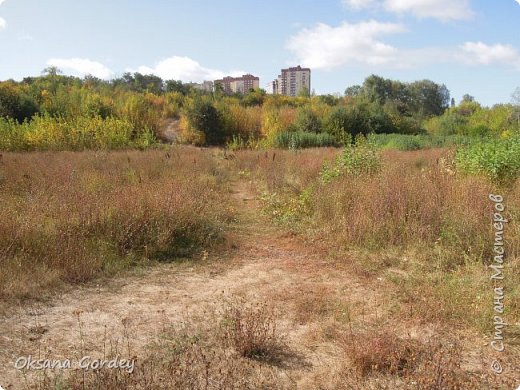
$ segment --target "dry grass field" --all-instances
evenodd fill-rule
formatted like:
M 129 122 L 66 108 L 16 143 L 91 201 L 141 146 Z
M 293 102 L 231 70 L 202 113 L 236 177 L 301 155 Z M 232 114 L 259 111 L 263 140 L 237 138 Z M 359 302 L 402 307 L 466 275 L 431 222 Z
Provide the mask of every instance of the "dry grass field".
M 2 265 L 0 272 L 0 296 L 7 301 L 35 297 L 63 282 L 74 283 L 86 282 L 96 277 L 110 275 L 130 266 L 189 255 L 193 250 L 217 241 L 222 237 L 224 224 L 233 217 L 227 202 L 228 182 L 227 174 L 209 154 L 194 148 L 185 148 L 181 151 L 118 152 L 50 153 L 18 154 L 4 153 L 0 164 L 0 188 L 2 199 L 0 206 L 0 258 Z
M 462 389 L 513 389 L 520 385 L 520 223 L 520 182 L 501 188 L 482 177 L 460 175 L 452 165 L 451 151 L 385 152 L 376 165 L 364 158 L 356 170 L 333 173 L 339 149 L 243 151 L 181 147 L 169 150 L 28 154 L 4 153 L 0 162 L 0 295 L 2 306 L 0 324 L 0 385 L 7 389 Z M 490 280 L 494 241 L 493 206 L 488 194 L 503 194 L 508 221 L 504 234 L 507 253 L 503 279 L 506 328 L 503 333 L 505 351 L 497 352 L 489 346 L 494 334 L 494 283 Z M 35 359 L 80 361 L 81 357 L 135 359 L 133 369 L 77 369 L 16 370 L 14 363 L 18 357 L 31 355 Z M 497 358 L 504 370 L 496 375 L 489 366 Z

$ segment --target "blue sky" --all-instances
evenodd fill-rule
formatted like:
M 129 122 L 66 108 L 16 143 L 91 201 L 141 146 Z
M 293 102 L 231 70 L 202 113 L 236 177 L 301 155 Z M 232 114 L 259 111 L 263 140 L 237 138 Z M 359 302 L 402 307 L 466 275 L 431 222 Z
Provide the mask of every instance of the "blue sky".
M 190 1 L 162 0 L 114 0 L 108 1 L 88 0 L 0 0 L 0 80 L 38 75 L 48 65 L 56 65 L 66 74 L 83 75 L 92 74 L 102 78 L 118 77 L 126 71 L 158 74 L 165 79 L 180 79 L 187 82 L 215 78 L 230 74 L 252 73 L 259 76 L 261 86 L 265 87 L 279 73 L 280 68 L 299 64 L 312 68 L 312 88 L 318 93 L 342 93 L 348 85 L 361 84 L 370 73 L 404 81 L 428 79 L 445 84 L 457 101 L 467 92 L 486 105 L 510 101 L 512 92 L 520 83 L 520 0 L 306 0 L 294 1 L 250 0 Z

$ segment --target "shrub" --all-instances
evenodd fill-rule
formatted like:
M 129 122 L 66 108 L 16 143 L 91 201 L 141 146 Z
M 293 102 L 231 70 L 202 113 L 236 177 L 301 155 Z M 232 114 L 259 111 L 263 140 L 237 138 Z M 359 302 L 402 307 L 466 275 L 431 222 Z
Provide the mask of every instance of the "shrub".
M 314 113 L 310 107 L 303 107 L 298 110 L 298 112 L 295 123 L 295 127 L 301 132 L 310 133 L 321 133 L 321 122 L 317 115 Z
M 25 136 L 24 127 L 19 124 L 13 119 L 5 119 L 0 117 L 0 150 L 9 151 L 23 151 L 29 149 L 29 146 L 26 140 Z
M 83 115 L 90 117 L 101 117 L 102 119 L 106 119 L 111 116 L 115 115 L 113 104 L 113 102 L 109 99 L 96 94 L 88 94 L 84 100 L 83 105 Z
M 309 189 L 302 190 L 298 197 L 289 197 L 274 193 L 264 193 L 261 198 L 264 203 L 264 207 L 263 212 L 270 217 L 274 221 L 280 224 L 285 225 L 294 230 L 304 217 L 311 215 L 310 204 L 312 191 L 309 187 Z
M 515 106 L 502 104 L 494 106 L 490 108 L 482 108 L 478 103 L 465 101 L 458 106 L 448 110 L 441 116 L 432 118 L 425 123 L 425 127 L 429 133 L 437 135 L 450 135 L 454 134 L 474 136 L 492 136 L 496 137 L 501 135 L 508 131 L 514 131 L 519 129 L 519 125 L 518 118 L 515 111 Z
M 366 138 L 360 135 L 356 139 L 355 145 L 347 145 L 343 152 L 332 166 L 324 165 L 321 174 L 321 178 L 325 183 L 345 173 L 356 176 L 363 175 L 371 175 L 380 171 L 381 167 L 381 157 L 376 148 L 373 136 Z
M 410 151 L 422 149 L 426 147 L 426 143 L 424 138 L 417 136 L 413 136 L 409 135 L 411 136 L 406 136 L 394 137 L 383 147 L 389 149 L 393 149 L 405 151 Z
M 301 131 L 297 131 L 295 132 L 282 132 L 277 134 L 275 139 L 274 146 L 281 148 L 295 149 L 317 147 L 337 146 L 335 137 L 327 133 L 313 133 Z
M 373 373 L 380 373 L 390 375 L 410 375 L 417 365 L 419 356 L 422 352 L 419 344 L 410 339 L 401 339 L 389 332 L 367 332 L 346 335 L 343 339 L 341 344 L 350 360 L 360 376 L 363 377 Z
M 156 132 L 159 128 L 163 117 L 162 113 L 165 105 L 165 100 L 161 97 L 149 93 L 142 95 L 138 95 L 136 94 L 127 96 L 122 106 L 117 111 L 117 116 L 132 124 L 136 137 L 141 132 L 150 130 Z
M 369 130 L 366 116 L 363 110 L 356 106 L 347 106 L 349 107 L 339 106 L 333 110 L 325 120 L 324 127 L 325 131 L 334 136 L 338 143 L 345 143 L 347 140 L 349 135 L 353 138 L 357 136 L 357 134 L 367 134 Z
M 189 121 L 186 116 L 182 116 L 179 123 L 180 133 L 179 141 L 184 144 L 190 144 L 194 145 L 201 146 L 205 145 L 205 136 L 204 132 L 195 129 L 191 126 Z
M 219 104 L 218 109 L 221 114 L 226 133 L 229 138 L 229 135 L 246 139 L 258 139 L 261 133 L 262 119 L 262 109 L 258 106 L 246 107 L 236 104 L 227 105 L 223 104 Z
M 367 331 L 347 334 L 343 337 L 341 343 L 347 359 L 351 361 L 355 369 L 359 385 L 370 376 L 375 377 L 383 375 L 392 376 L 396 378 L 405 378 L 407 382 L 413 383 L 419 389 L 450 389 L 477 388 L 478 384 L 476 378 L 468 374 L 462 367 L 463 360 L 460 345 L 440 342 L 432 340 L 425 342 L 409 338 L 398 338 L 391 329 L 385 332 Z
M 224 130 L 221 116 L 220 114 L 210 101 L 200 98 L 195 98 L 187 108 L 187 112 L 186 115 L 190 126 L 196 131 L 203 133 L 205 142 L 208 145 L 217 145 L 225 143 L 226 136 Z
M 239 136 L 233 135 L 230 141 L 227 142 L 226 147 L 231 150 L 236 151 L 236 150 L 251 149 L 258 149 L 263 147 L 262 142 L 258 139 L 251 137 L 247 138 L 247 139 Z
M 410 151 L 442 147 L 449 147 L 469 144 L 473 139 L 469 137 L 461 135 L 441 136 L 426 134 L 415 135 L 401 134 L 375 134 L 373 137 L 375 144 L 382 149 L 393 149 L 403 151 Z
M 9 82 L 0 83 L 0 117 L 15 119 L 19 122 L 22 122 L 29 119 L 39 111 L 36 101 L 22 89 L 14 85 L 16 84 Z
M 435 135 L 441 136 L 445 136 L 457 134 L 464 134 L 464 130 L 467 124 L 467 118 L 452 111 L 448 110 L 443 116 L 431 118 L 425 123 L 425 127 L 428 132 Z
M 254 359 L 271 361 L 276 360 L 283 348 L 283 343 L 281 338 L 277 331 L 276 324 L 276 316 L 272 308 L 264 303 L 259 303 L 251 304 L 242 299 L 238 299 L 235 301 L 230 301 L 224 311 L 222 324 L 223 328 L 223 336 L 226 343 L 235 349 L 241 356 Z
M 471 174 L 483 174 L 489 177 L 497 183 L 506 184 L 511 183 L 517 179 L 520 173 L 520 136 L 516 135 L 506 139 L 488 139 L 482 142 L 473 144 L 459 150 L 456 156 L 456 163 L 458 168 L 463 172 Z
M 262 133 L 266 140 L 267 145 L 271 146 L 275 145 L 277 135 L 280 133 L 287 132 L 293 126 L 295 118 L 295 109 L 291 107 L 285 106 L 280 108 L 274 107 L 265 107 L 262 116 Z
M 136 133 L 133 126 L 127 121 L 111 117 L 104 119 L 99 116 L 93 117 L 86 117 L 80 116 L 71 118 L 53 117 L 46 114 L 35 116 L 32 121 L 19 124 L 7 121 L 0 122 L 0 149 L 16 151 L 21 150 L 73 150 L 96 149 L 120 149 L 124 148 L 150 146 L 156 142 L 155 138 L 151 132 L 145 129 Z

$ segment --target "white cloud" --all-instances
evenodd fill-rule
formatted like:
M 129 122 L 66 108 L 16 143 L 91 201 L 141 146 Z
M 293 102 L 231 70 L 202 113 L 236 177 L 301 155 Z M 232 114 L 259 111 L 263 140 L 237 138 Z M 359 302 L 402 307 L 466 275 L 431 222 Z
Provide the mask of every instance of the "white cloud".
M 312 28 L 306 28 L 289 38 L 286 46 L 295 56 L 302 65 L 318 69 L 331 69 L 352 62 L 371 64 L 388 64 L 397 60 L 397 49 L 377 39 L 380 36 L 407 31 L 403 25 L 392 23 L 381 23 L 373 20 L 354 24 L 343 22 L 339 27 L 333 27 L 321 22 Z
M 349 8 L 358 9 L 367 8 L 373 6 L 376 1 L 377 0 L 343 0 L 342 2 L 345 6 Z
M 213 80 L 221 78 L 227 75 L 235 76 L 244 74 L 246 72 L 240 71 L 236 71 L 224 72 L 220 70 L 203 67 L 200 63 L 188 57 L 182 56 L 174 56 L 165 59 L 157 63 L 154 67 L 140 66 L 136 71 L 143 74 L 154 74 L 165 80 L 180 80 L 186 82 L 198 82 L 206 80 Z M 130 69 L 129 69 L 129 71 L 135 71 Z
M 0 30 L 2 30 L 6 28 L 7 28 L 7 23 L 1 16 L 0 19 Z M 6 0 L 0 0 L 0 6 L 4 1 Z
M 520 0 L 515 0 L 519 5 L 520 5 Z
M 79 58 L 61 59 L 55 58 L 47 61 L 47 65 L 51 66 L 55 66 L 63 70 L 67 70 L 71 71 L 75 74 L 81 76 L 92 75 L 99 78 L 104 79 L 108 79 L 114 74 L 111 70 L 102 64 L 98 62 L 87 59 Z
M 473 13 L 469 5 L 469 0 L 385 0 L 384 5 L 387 10 L 397 13 L 404 13 L 409 12 L 419 18 L 435 18 L 443 21 L 454 20 L 468 19 L 472 17 Z
M 520 67 L 520 53 L 513 46 L 501 44 L 488 45 L 482 42 L 465 42 L 461 47 L 465 55 L 460 59 L 471 64 L 481 64 L 485 65 L 494 64 L 505 64 Z
M 466 42 L 458 46 L 442 47 L 426 47 L 412 48 L 396 47 L 384 42 L 384 37 L 388 35 L 407 31 L 403 24 L 377 22 L 372 20 L 355 24 L 344 22 L 336 27 L 321 23 L 309 28 L 305 28 L 290 37 L 285 46 L 294 56 L 292 61 L 297 61 L 302 65 L 317 69 L 323 69 L 327 70 L 346 65 L 383 65 L 387 68 L 406 69 L 441 63 L 456 63 L 470 65 L 508 65 L 520 69 L 520 51 L 512 45 L 499 43 L 495 44 L 486 44 L 482 42 Z
M 343 0 L 343 4 L 348 7 L 353 9 L 372 8 L 382 8 L 390 12 L 400 14 L 410 13 L 419 19 L 426 18 L 434 18 L 443 21 L 468 19 L 473 16 L 473 12 L 470 7 L 469 0 L 365 0 Z M 520 2 L 520 0 L 515 1 Z

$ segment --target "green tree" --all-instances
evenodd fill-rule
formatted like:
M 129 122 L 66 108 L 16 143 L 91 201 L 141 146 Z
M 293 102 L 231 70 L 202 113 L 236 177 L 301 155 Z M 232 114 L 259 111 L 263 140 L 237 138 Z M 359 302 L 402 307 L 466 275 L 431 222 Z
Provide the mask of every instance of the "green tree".
M 204 132 L 206 144 L 211 145 L 217 145 L 224 144 L 226 140 L 226 135 L 223 126 L 222 119 L 218 111 L 209 100 L 200 98 L 196 98 L 187 110 L 187 115 L 189 123 L 195 130 Z
M 328 117 L 325 119 L 324 126 L 325 131 L 335 137 L 338 143 L 346 143 L 349 139 L 354 140 L 358 134 L 369 134 L 370 129 L 366 110 L 358 105 L 352 105 L 350 106 L 339 106 L 332 110 Z
M 154 94 L 159 95 L 163 92 L 163 80 L 159 77 L 152 74 L 144 75 L 140 73 L 134 73 L 134 80 L 136 90 L 142 92 L 149 92 Z
M 336 106 L 338 103 L 340 99 L 338 96 L 335 96 L 331 94 L 326 94 L 328 95 L 321 95 L 317 96 L 318 101 L 319 101 L 329 106 Z
M 46 68 L 42 71 L 42 75 L 46 76 L 47 77 L 56 77 L 59 75 L 63 74 L 63 73 L 58 67 L 54 66 L 51 66 Z
M 344 95 L 348 97 L 356 97 L 362 94 L 363 90 L 363 88 L 359 85 L 352 85 L 354 86 L 350 86 L 345 89 Z
M 160 95 L 164 90 L 164 84 L 163 80 L 159 77 L 153 74 L 145 75 L 138 72 L 132 73 L 126 71 L 121 78 L 115 79 L 112 83 L 117 86 L 120 85 L 125 87 L 125 89 L 140 93 L 145 92 L 155 93 L 153 94 Z
M 449 106 L 450 98 L 449 92 L 445 85 L 440 85 L 428 80 L 420 80 L 409 85 L 412 97 L 412 105 L 413 111 L 420 119 L 429 118 L 435 116 L 442 115 Z
M 266 93 L 266 91 L 262 89 L 258 88 L 257 89 L 253 89 L 243 96 L 241 103 L 245 106 L 255 106 L 262 105 L 265 99 Z
M 382 133 L 394 133 L 399 131 L 395 126 L 390 115 L 386 112 L 384 108 L 378 105 L 373 104 L 368 107 L 368 112 L 366 116 L 367 120 L 368 127 L 368 131 L 371 133 L 381 134 Z
M 165 83 L 166 87 L 165 88 L 167 92 L 178 92 L 184 95 L 185 95 L 189 94 L 192 89 L 192 87 L 186 84 L 183 84 L 182 81 L 178 80 L 167 80 Z
M 35 100 L 24 90 L 22 86 L 17 85 L 13 82 L 0 83 L 0 117 L 11 118 L 17 120 L 18 122 L 22 122 L 27 119 L 29 119 L 39 111 L 39 108 Z
M 375 102 L 384 105 L 388 99 L 392 97 L 393 84 L 391 80 L 382 78 L 382 77 L 375 75 L 371 75 L 364 80 L 363 87 L 363 94 L 367 97 L 370 102 Z
M 214 94 L 216 97 L 220 97 L 224 95 L 224 90 L 223 86 L 221 82 L 215 82 L 214 85 Z
M 450 97 L 449 92 L 445 85 L 441 85 L 429 80 L 423 80 L 410 83 L 405 83 L 383 78 L 374 74 L 366 78 L 360 90 L 355 86 L 352 90 L 346 89 L 346 94 L 353 96 L 363 96 L 371 103 L 380 105 L 399 115 L 411 116 L 420 120 L 434 116 L 441 115 L 449 106 Z
M 464 94 L 462 98 L 462 103 L 468 103 L 475 102 L 475 100 L 474 96 L 468 94 Z
M 314 113 L 310 107 L 303 107 L 298 110 L 297 117 L 295 123 L 297 129 L 304 132 L 319 133 L 321 132 L 321 122 L 317 115 Z

